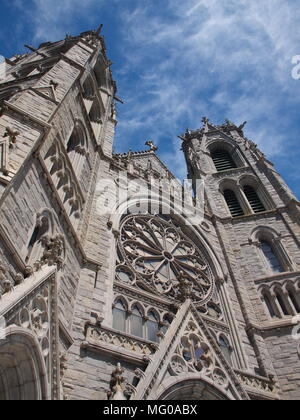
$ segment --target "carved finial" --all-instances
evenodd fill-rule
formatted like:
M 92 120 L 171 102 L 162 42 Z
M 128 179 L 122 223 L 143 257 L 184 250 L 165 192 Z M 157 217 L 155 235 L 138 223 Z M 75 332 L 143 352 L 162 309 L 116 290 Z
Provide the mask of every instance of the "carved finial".
M 159 149 L 158 148 L 153 142 L 154 141 L 148 140 L 150 141 L 146 141 L 145 144 L 147 146 L 149 146 L 150 150 L 148 151 L 152 151 L 155 152 Z
M 192 290 L 193 286 L 187 274 L 180 270 L 178 279 L 179 283 L 179 290 L 180 294 L 179 296 L 182 301 L 185 301 L 191 297 L 192 297 Z

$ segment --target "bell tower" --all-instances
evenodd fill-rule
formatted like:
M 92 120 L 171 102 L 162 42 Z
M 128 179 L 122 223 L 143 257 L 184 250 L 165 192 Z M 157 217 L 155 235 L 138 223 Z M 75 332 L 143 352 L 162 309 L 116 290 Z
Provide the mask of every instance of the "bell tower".
M 246 138 L 243 131 L 246 123 L 237 126 L 227 119 L 223 125 L 214 125 L 205 117 L 202 128 L 194 131 L 187 130 L 181 138 L 188 169 L 188 177 L 194 181 L 200 179 L 204 180 L 207 212 L 214 226 L 220 247 L 220 257 L 228 271 L 227 285 L 231 295 L 231 303 L 248 358 L 248 363 L 257 362 L 256 373 L 260 376 L 274 376 L 277 381 L 284 399 L 299 399 L 300 372 L 299 343 L 293 333 L 300 311 L 299 277 L 300 273 L 300 255 L 299 202 L 271 163 L 253 141 Z

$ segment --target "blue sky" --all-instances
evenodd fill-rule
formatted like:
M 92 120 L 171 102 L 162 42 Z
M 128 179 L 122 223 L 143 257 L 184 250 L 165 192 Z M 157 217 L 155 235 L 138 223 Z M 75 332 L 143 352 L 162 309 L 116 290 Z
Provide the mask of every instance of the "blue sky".
M 245 131 L 247 137 L 257 143 L 273 162 L 296 194 L 300 198 L 300 150 L 299 146 L 300 126 L 300 81 L 292 78 L 292 57 L 300 54 L 300 2 L 293 0 L 73 0 L 0 0 L 0 55 L 8 57 L 24 50 L 24 42 L 34 46 L 49 40 L 53 41 L 64 38 L 67 33 L 75 35 L 85 30 L 96 28 L 102 22 L 109 57 L 115 63 L 112 67 L 119 91 L 118 95 L 125 101 L 125 105 L 118 105 L 118 125 L 116 139 L 116 151 L 139 150 L 144 148 L 145 141 L 151 139 L 159 146 L 159 155 L 180 179 L 185 178 L 186 170 L 177 135 L 189 128 L 194 129 L 201 126 L 201 117 L 208 116 L 214 124 L 222 123 L 226 117 L 238 124 L 248 121 Z

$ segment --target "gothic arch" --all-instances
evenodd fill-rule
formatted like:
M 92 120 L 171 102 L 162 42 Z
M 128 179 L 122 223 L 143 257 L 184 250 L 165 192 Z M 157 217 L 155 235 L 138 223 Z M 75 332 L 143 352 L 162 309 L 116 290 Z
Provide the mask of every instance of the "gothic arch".
M 96 94 L 96 89 L 93 78 L 92 78 L 90 74 L 89 73 L 82 85 L 82 88 L 83 98 L 88 100 L 92 100 L 95 98 Z
M 206 152 L 210 153 L 220 147 L 230 152 L 232 152 L 237 146 L 235 141 L 228 138 L 222 138 L 218 137 L 220 138 L 215 138 L 209 139 L 206 143 L 206 148 L 205 146 Z
M 172 377 L 163 382 L 155 394 L 151 399 L 158 400 L 195 400 L 199 401 L 210 400 L 236 400 L 227 391 L 214 383 L 207 378 L 204 379 L 201 374 L 183 374 L 176 377 Z
M 254 229 L 251 234 L 249 239 L 249 243 L 253 244 L 259 248 L 260 254 L 264 262 L 265 258 L 261 248 L 261 243 L 264 242 L 268 243 L 272 249 L 274 254 L 278 260 L 281 266 L 283 271 L 294 271 L 293 263 L 288 254 L 286 250 L 284 245 L 283 245 L 281 236 L 275 229 L 262 225 L 264 226 L 259 226 Z M 268 268 L 266 264 L 266 269 Z
M 121 295 L 117 295 L 114 300 L 114 304 L 112 305 L 116 305 L 119 300 L 123 305 L 126 311 L 130 310 L 129 309 L 129 303 L 126 297 Z
M 22 328 L 13 326 L 6 329 L 6 339 L 0 347 L 0 400 L 45 400 L 49 399 L 49 394 L 46 367 L 43 356 L 37 340 L 31 332 Z
M 229 139 L 220 138 L 218 139 L 213 139 L 207 142 L 206 147 L 206 152 L 210 155 L 212 162 L 213 165 L 215 166 L 213 162 L 212 155 L 212 154 L 218 150 L 222 151 L 223 150 L 229 154 L 237 168 L 244 167 L 245 165 L 245 161 L 243 156 L 239 148 L 234 141 L 230 141 Z
M 262 225 L 263 226 L 259 226 L 254 229 L 253 230 L 250 236 L 250 242 L 254 243 L 262 239 L 273 241 L 274 240 L 280 240 L 280 235 L 275 229 L 268 226 Z
M 146 311 L 144 305 L 140 302 L 136 301 L 132 301 L 129 306 L 129 311 L 131 311 L 135 308 L 137 308 L 140 312 L 143 318 L 145 318 L 146 314 Z
M 260 181 L 254 176 L 250 174 L 245 174 L 240 177 L 239 178 L 237 182 L 238 187 L 245 193 L 244 189 L 249 186 L 249 187 L 253 188 L 259 199 L 265 208 L 265 210 L 271 209 L 275 206 L 269 194 L 265 189 Z

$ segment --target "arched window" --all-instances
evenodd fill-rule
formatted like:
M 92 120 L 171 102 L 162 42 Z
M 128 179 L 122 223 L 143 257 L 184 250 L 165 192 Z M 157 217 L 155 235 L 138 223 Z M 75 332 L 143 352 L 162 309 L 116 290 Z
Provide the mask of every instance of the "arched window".
M 243 190 L 250 205 L 254 213 L 258 213 L 262 212 L 266 210 L 265 207 L 261 201 L 256 191 L 253 187 L 249 185 L 245 185 L 243 189 Z
M 275 273 L 279 273 L 284 271 L 283 267 L 276 254 L 275 253 L 273 248 L 270 243 L 264 240 L 263 240 L 259 243 L 261 243 L 261 248 L 264 255 L 268 264 L 270 269 Z
M 139 310 L 138 306 L 134 306 L 132 309 L 132 312 L 130 318 L 130 333 L 135 336 L 143 338 L 143 316 L 140 309 Z
M 157 334 L 159 330 L 158 321 L 156 314 L 152 311 L 151 310 L 148 314 L 148 319 L 146 323 L 147 333 L 147 338 L 149 341 L 158 342 L 159 340 Z
M 300 313 L 300 307 L 296 294 L 294 290 L 289 289 L 288 291 L 288 295 L 291 302 L 294 308 L 296 313 Z
M 276 298 L 284 315 L 287 316 L 291 315 L 290 314 L 288 310 L 285 302 L 283 297 L 280 292 L 277 291 L 276 294 Z
M 220 336 L 219 341 L 219 346 L 225 358 L 230 365 L 232 364 L 232 359 L 231 357 L 232 353 L 232 349 L 228 340 L 224 336 Z
M 277 316 L 274 309 L 272 304 L 271 301 L 270 297 L 265 293 L 263 293 L 263 299 L 266 305 L 270 315 L 273 318 L 277 318 Z
M 123 300 L 118 300 L 115 304 L 113 308 L 113 328 L 119 331 L 126 332 L 126 320 L 127 314 L 126 309 L 122 301 Z
M 232 216 L 232 217 L 236 217 L 243 216 L 244 214 L 244 212 L 235 194 L 232 190 L 228 189 L 226 189 L 223 194 L 229 209 Z
M 220 172 L 232 169 L 237 168 L 237 166 L 232 157 L 228 151 L 223 149 L 215 149 L 211 154 L 212 159 L 218 172 Z
M 45 216 L 40 217 L 31 236 L 28 246 L 27 256 L 26 256 L 25 261 L 28 265 L 36 261 L 41 257 L 42 247 L 42 238 L 46 236 L 49 232 L 50 228 L 49 218 L 45 215 Z

